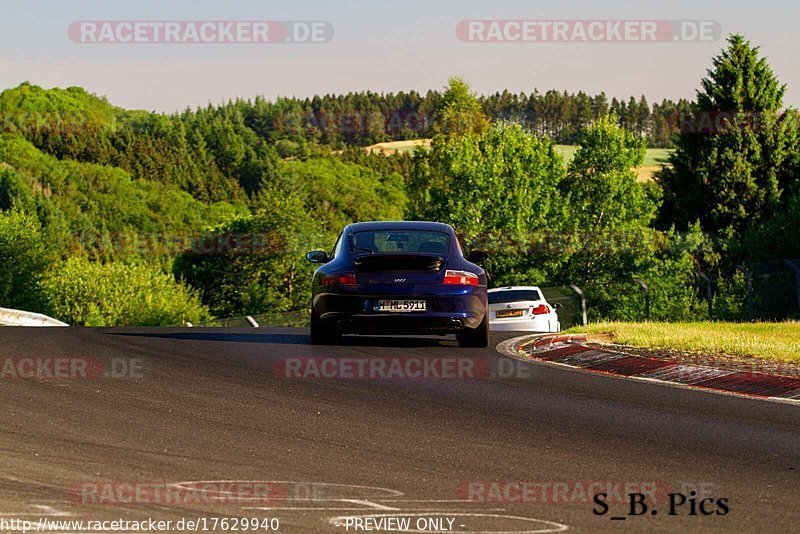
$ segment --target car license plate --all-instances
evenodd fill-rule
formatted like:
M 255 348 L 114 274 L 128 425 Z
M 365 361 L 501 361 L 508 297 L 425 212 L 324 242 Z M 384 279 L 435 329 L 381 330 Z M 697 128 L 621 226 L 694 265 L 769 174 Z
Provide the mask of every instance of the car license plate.
M 376 311 L 383 312 L 417 312 L 426 311 L 426 300 L 379 300 Z
M 510 310 L 502 310 L 496 312 L 496 317 L 498 318 L 519 317 L 523 315 L 524 309 L 512 309 Z

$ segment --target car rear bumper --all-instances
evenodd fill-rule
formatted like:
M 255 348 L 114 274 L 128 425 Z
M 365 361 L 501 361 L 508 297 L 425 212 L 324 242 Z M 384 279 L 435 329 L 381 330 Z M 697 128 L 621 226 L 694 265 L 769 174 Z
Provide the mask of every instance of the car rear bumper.
M 436 333 L 441 334 L 456 333 L 473 324 L 477 326 L 481 321 L 464 314 L 459 316 L 445 315 L 401 314 L 397 313 L 387 314 L 348 314 L 335 312 L 324 315 L 323 321 L 333 322 L 341 333 L 364 334 L 413 334 Z
M 379 295 L 347 295 L 328 293 L 316 296 L 313 305 L 314 311 L 322 322 L 334 325 L 344 333 L 390 333 L 405 334 L 430 333 L 456 333 L 466 328 L 477 328 L 487 312 L 485 289 L 482 293 L 478 291 L 459 295 L 407 295 L 398 297 Z M 423 312 L 379 312 L 374 310 L 378 300 L 388 298 L 422 299 L 426 301 L 427 310 Z

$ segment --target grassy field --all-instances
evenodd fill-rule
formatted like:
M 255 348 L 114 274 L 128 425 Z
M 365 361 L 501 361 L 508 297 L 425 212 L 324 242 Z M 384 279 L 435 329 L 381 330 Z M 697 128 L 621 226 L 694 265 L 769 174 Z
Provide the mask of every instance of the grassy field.
M 578 148 L 578 145 L 555 145 L 556 151 L 561 155 L 564 160 L 564 163 L 567 164 L 572 160 Z
M 412 140 L 409 140 L 379 143 L 366 147 L 367 152 L 380 152 L 389 155 L 400 153 L 412 152 L 421 146 L 426 148 L 430 146 L 431 140 L 429 139 L 416 139 Z
M 655 148 L 647 148 L 643 165 L 644 166 L 653 166 L 660 165 L 667 162 L 667 158 L 672 151 L 672 149 Z M 578 145 L 555 145 L 556 151 L 560 153 L 564 159 L 566 164 L 570 162 L 578 148 Z
M 766 323 L 741 323 L 701 322 L 699 323 L 600 323 L 569 329 L 568 333 L 611 334 L 614 343 L 650 349 L 660 349 L 717 355 L 721 354 L 733 356 L 758 358 L 782 362 L 800 363 L 800 322 Z
M 643 165 L 637 171 L 637 180 L 640 182 L 646 182 L 652 180 L 654 173 L 658 171 L 663 163 L 666 163 L 668 156 L 671 151 L 670 149 L 652 149 L 647 149 Z M 412 152 L 419 147 L 424 147 L 426 148 L 430 146 L 430 139 L 417 139 L 411 140 L 388 142 L 380 143 L 366 147 L 366 151 L 383 153 L 389 155 L 400 153 Z M 565 164 L 569 163 L 573 157 L 578 147 L 575 145 L 555 145 L 556 151 L 560 153 L 564 160 Z
M 659 166 L 668 163 L 668 157 L 673 151 L 673 149 L 656 148 L 648 148 L 645 157 L 643 164 L 645 166 Z
M 662 165 L 666 163 L 669 155 L 672 149 L 648 148 L 646 151 L 645 158 L 641 167 L 637 169 L 637 181 L 642 182 L 647 182 L 652 180 L 655 173 L 659 171 Z M 578 148 L 576 145 L 556 145 L 556 149 L 563 157 L 565 164 L 569 164 Z

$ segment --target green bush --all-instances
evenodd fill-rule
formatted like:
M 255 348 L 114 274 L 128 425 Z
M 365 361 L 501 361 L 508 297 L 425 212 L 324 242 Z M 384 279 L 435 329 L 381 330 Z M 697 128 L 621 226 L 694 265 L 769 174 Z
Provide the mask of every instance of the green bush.
M 578 284 L 586 293 L 590 321 L 612 320 L 637 321 L 646 319 L 644 290 L 639 283 L 639 279 L 649 287 L 650 320 L 670 322 L 709 319 L 707 301 L 703 300 L 700 281 L 697 272 L 697 256 L 700 249 L 708 246 L 699 228 L 695 224 L 688 233 L 660 232 L 650 229 L 643 230 L 642 238 L 636 242 L 620 240 L 624 245 L 615 249 L 607 257 L 608 262 L 598 272 L 597 276 L 582 279 Z M 602 254 L 598 252 L 594 255 L 598 257 Z M 581 277 L 576 274 L 574 280 Z
M 494 126 L 481 134 L 471 133 L 459 136 L 438 136 L 433 139 L 430 151 L 416 151 L 409 186 L 409 215 L 411 219 L 433 220 L 451 224 L 468 243 L 488 235 L 500 235 L 509 240 L 522 241 L 533 231 L 552 227 L 558 195 L 557 186 L 564 174 L 563 162 L 550 139 L 534 137 L 518 126 Z
M 40 151 L 24 138 L 0 133 L 0 209 L 13 206 L 37 215 L 42 225 L 48 250 L 65 257 L 81 249 L 103 260 L 128 260 L 137 253 L 124 247 L 101 246 L 101 239 L 148 234 L 159 236 L 163 240 L 190 234 L 207 225 L 221 223 L 247 211 L 245 207 L 224 202 L 204 204 L 176 187 L 152 181 L 132 179 L 129 173 L 115 167 L 57 159 Z M 151 260 L 162 254 L 155 249 L 139 255 Z
M 305 253 L 313 249 L 323 248 L 331 249 L 336 234 L 320 232 L 318 222 L 307 213 L 302 198 L 264 189 L 257 199 L 253 216 L 232 221 L 211 231 L 206 240 L 212 244 L 210 252 L 192 251 L 176 258 L 174 270 L 176 275 L 201 291 L 203 300 L 217 317 L 226 317 L 281 312 L 302 308 L 309 305 L 311 276 L 315 268 L 305 260 Z M 223 250 L 220 244 L 231 244 L 230 250 Z
M 210 320 L 210 314 L 193 290 L 181 283 L 177 283 L 172 276 L 150 266 L 130 265 L 119 263 L 100 264 L 76 257 L 70 259 L 49 274 L 43 284 L 50 300 L 52 312 L 57 318 L 71 325 L 94 326 L 157 326 L 180 325 L 187 321 L 198 323 Z
M 32 216 L 16 211 L 0 212 L 0 307 L 4 307 L 39 312 L 46 312 L 46 302 L 41 285 L 42 278 L 49 265 L 38 221 Z
M 404 188 L 403 177 L 394 172 L 378 172 L 370 168 L 331 157 L 318 157 L 302 161 L 284 161 L 279 167 L 280 180 L 279 185 L 280 189 L 301 198 L 307 211 L 311 213 L 319 229 L 337 233 L 346 225 L 353 222 L 373 220 L 397 220 L 402 219 L 407 200 Z
M 736 270 L 726 276 L 721 276 L 717 282 L 713 301 L 715 318 L 718 319 L 732 321 L 744 321 L 748 320 L 747 298 L 747 286 L 745 274 L 738 270 Z

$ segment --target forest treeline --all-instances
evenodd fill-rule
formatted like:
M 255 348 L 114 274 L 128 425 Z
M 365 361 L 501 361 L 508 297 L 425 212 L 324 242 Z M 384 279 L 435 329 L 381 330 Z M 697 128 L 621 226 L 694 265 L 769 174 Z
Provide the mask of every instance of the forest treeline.
M 307 250 L 330 247 L 344 224 L 362 220 L 433 219 L 453 224 L 467 247 L 488 249 L 493 283 L 579 284 L 586 290 L 593 319 L 642 319 L 644 309 L 637 279 L 650 284 L 652 318 L 666 320 L 709 319 L 708 290 L 699 273 L 713 280 L 711 296 L 715 318 L 746 318 L 747 264 L 800 257 L 800 166 L 797 112 L 784 106 L 784 88 L 757 47 L 735 34 L 700 82 L 695 100 L 649 104 L 644 97 L 625 100 L 560 92 L 477 95 L 457 76 L 441 91 L 382 94 L 367 92 L 270 101 L 260 97 L 169 114 L 122 109 L 80 87 L 46 89 L 26 83 L 0 93 L 0 306 L 46 312 L 74 325 L 203 323 L 219 317 L 299 310 L 307 307 L 310 267 L 302 257 Z M 636 172 L 649 145 L 674 147 L 669 163 L 652 183 L 637 183 Z M 377 142 L 430 137 L 430 148 L 397 155 L 369 154 L 363 147 Z M 565 142 L 579 145 L 573 160 L 565 162 L 554 146 Z M 773 307 L 764 311 L 764 318 L 779 318 L 795 312 Z

